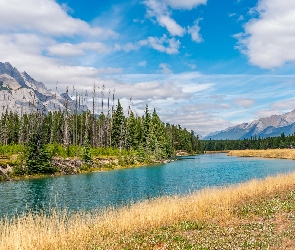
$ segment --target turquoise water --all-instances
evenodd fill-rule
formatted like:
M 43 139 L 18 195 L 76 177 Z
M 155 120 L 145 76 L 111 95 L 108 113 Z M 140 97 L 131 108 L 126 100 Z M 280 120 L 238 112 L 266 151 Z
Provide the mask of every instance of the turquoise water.
M 37 212 L 43 210 L 54 207 L 61 208 L 66 208 L 70 210 L 88 210 L 97 208 L 100 209 L 110 206 L 117 207 L 141 200 L 148 199 L 165 195 L 184 194 L 207 187 L 217 186 L 221 186 L 243 182 L 255 178 L 262 178 L 268 176 L 295 171 L 295 161 L 288 160 L 253 158 L 229 157 L 224 154 L 213 154 L 211 155 L 202 155 L 191 157 L 185 157 L 173 162 L 167 164 L 106 172 L 100 172 L 68 176 L 51 177 L 21 181 L 3 182 L 0 183 L 0 216 L 7 215 L 11 216 L 32 210 Z

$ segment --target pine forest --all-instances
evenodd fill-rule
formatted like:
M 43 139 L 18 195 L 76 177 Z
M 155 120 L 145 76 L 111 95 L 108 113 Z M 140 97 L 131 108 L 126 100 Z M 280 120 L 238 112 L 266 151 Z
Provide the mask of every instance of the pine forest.
M 107 110 L 107 115 L 102 112 L 99 115 L 94 112 L 95 104 L 93 98 L 93 111 L 80 111 L 78 99 L 76 99 L 76 107 L 74 111 L 69 109 L 67 103 L 67 99 L 65 96 L 65 110 L 61 110 L 52 112 L 46 112 L 39 110 L 30 113 L 20 114 L 7 111 L 1 115 L 0 124 L 0 157 L 5 158 L 6 154 L 14 155 L 18 155 L 16 163 L 11 163 L 16 166 L 14 171 L 18 174 L 40 174 L 53 173 L 58 170 L 51 165 L 53 157 L 75 157 L 88 164 L 93 163 L 93 158 L 101 156 L 115 156 L 119 157 L 119 165 L 135 165 L 139 163 L 154 163 L 163 161 L 177 154 L 177 152 L 185 152 L 185 154 L 194 154 L 202 150 L 200 141 L 193 131 L 188 131 L 179 125 L 172 125 L 161 121 L 155 109 L 151 113 L 147 105 L 143 116 L 135 115 L 130 106 L 125 114 L 119 99 L 117 105 L 111 104 L 108 98 Z

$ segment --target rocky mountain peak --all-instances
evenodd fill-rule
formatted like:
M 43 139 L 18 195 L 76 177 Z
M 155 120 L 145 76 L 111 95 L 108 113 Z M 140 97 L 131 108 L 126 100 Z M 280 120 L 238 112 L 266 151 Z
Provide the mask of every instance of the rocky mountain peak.
M 6 111 L 11 112 L 9 111 L 15 112 L 20 114 L 27 113 L 45 111 L 45 112 L 54 111 L 65 110 L 65 96 L 62 96 L 57 93 L 47 89 L 45 85 L 41 82 L 37 81 L 26 72 L 21 73 L 8 62 L 4 63 L 0 62 L 0 115 Z M 76 101 L 72 100 L 68 97 L 68 101 L 67 106 L 70 110 L 74 110 L 79 112 L 87 110 L 87 105 L 77 107 Z
M 272 115 L 268 117 L 258 119 L 248 123 L 239 124 L 237 125 L 218 132 L 212 133 L 203 138 L 206 139 L 241 139 L 255 137 L 260 137 L 264 138 L 270 136 L 278 136 L 282 133 L 289 134 L 293 134 L 295 131 L 295 110 L 291 110 L 293 111 L 280 115 Z
M 26 89 L 27 85 L 26 86 L 25 82 L 18 70 L 12 66 L 9 62 L 1 63 L 0 61 L 0 75 L 5 74 L 9 75 L 10 76 L 16 80 L 20 85 L 21 87 L 25 87 Z

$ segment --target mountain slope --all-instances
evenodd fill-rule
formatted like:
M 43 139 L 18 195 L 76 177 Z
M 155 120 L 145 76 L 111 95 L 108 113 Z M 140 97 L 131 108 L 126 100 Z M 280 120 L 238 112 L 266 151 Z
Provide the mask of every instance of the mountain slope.
M 66 98 L 63 96 L 51 90 L 48 90 L 43 83 L 35 80 L 29 75 L 25 72 L 21 73 L 8 62 L 4 63 L 0 63 L 0 115 L 5 112 L 15 112 L 19 114 L 29 113 L 38 111 L 39 112 L 47 112 L 52 111 L 65 110 L 65 105 Z M 73 111 L 76 107 L 76 102 L 68 98 L 68 108 Z M 87 106 L 77 106 L 78 112 L 85 110 L 87 110 Z
M 261 137 L 261 138 L 277 136 L 281 135 L 281 133 L 285 133 L 287 135 L 295 133 L 295 110 L 291 110 L 293 111 L 280 115 L 272 115 L 272 116 L 255 120 L 249 123 L 245 123 L 230 127 L 222 131 L 217 132 L 210 134 L 203 138 L 204 140 L 213 139 L 217 140 L 220 139 L 241 139 L 255 137 Z

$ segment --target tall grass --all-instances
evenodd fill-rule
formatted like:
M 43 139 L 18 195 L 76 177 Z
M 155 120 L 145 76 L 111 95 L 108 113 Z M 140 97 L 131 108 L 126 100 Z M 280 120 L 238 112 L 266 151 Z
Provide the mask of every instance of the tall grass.
M 234 208 L 245 201 L 256 199 L 286 190 L 289 190 L 295 187 L 295 172 L 288 175 L 282 175 L 274 177 L 269 177 L 263 180 L 253 180 L 239 185 L 220 188 L 205 189 L 183 197 L 165 197 L 148 201 L 140 202 L 118 210 L 110 209 L 103 212 L 96 211 L 71 213 L 54 211 L 49 216 L 43 215 L 35 215 L 31 214 L 17 217 L 11 220 L 6 219 L 2 219 L 0 230 L 0 249 L 20 249 L 24 250 L 29 249 L 121 249 L 120 242 L 123 237 L 137 233 L 142 233 L 183 221 L 213 221 L 222 223 L 234 216 Z
M 227 155 L 232 156 L 252 157 L 274 158 L 286 159 L 290 159 L 295 160 L 295 149 L 268 149 L 266 150 L 233 150 L 228 152 Z

